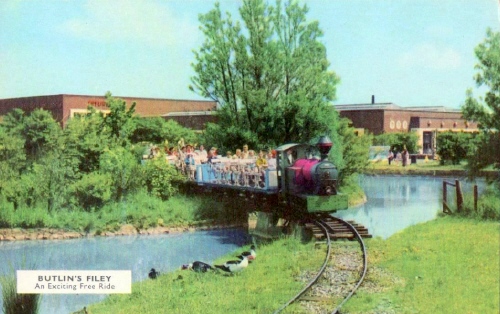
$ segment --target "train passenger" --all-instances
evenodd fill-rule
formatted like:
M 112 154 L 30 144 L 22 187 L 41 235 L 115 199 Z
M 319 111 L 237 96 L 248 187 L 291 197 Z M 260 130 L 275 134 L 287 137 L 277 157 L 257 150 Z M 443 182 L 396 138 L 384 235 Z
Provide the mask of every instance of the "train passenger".
M 255 151 L 253 150 L 249 150 L 248 153 L 247 157 L 245 158 L 250 159 L 255 159 L 258 157 L 255 155 Z
M 243 146 L 242 157 L 240 158 L 244 159 L 247 159 L 249 154 L 249 149 L 247 144 L 244 144 Z
M 288 163 L 286 166 L 292 166 L 295 160 L 294 156 L 293 155 L 293 151 L 291 150 L 289 150 L 285 153 L 287 154 L 287 158 L 286 159 Z
M 257 158 L 255 163 L 259 170 L 261 171 L 267 169 L 268 165 L 268 161 L 265 156 L 265 152 L 261 150 L 259 153 L 258 158 Z
M 235 159 L 241 159 L 243 158 L 242 151 L 241 149 L 236 149 L 235 154 L 232 158 Z
M 272 151 L 270 150 L 267 155 L 267 159 L 268 169 L 271 170 L 276 170 L 277 165 L 276 162 L 276 158 Z
M 233 156 L 231 151 L 229 149 L 226 153 L 226 157 L 228 158 L 232 158 L 232 156 Z
M 212 162 L 212 159 L 217 159 L 217 152 L 215 147 L 212 147 L 208 153 L 207 156 L 207 162 L 210 163 Z
M 199 147 L 198 155 L 199 155 L 201 163 L 206 163 L 208 154 L 204 147 L 205 146 L 201 144 Z

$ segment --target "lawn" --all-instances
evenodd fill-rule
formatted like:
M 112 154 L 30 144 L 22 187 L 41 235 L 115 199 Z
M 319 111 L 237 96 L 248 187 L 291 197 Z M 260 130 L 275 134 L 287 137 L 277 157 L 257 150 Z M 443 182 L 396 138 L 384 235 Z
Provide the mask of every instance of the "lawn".
M 444 217 L 427 223 L 414 226 L 386 240 L 374 239 L 368 242 L 369 250 L 369 262 L 372 268 L 372 274 L 369 274 L 367 283 L 378 285 L 380 289 L 363 289 L 346 306 L 347 313 L 374 313 L 380 311 L 402 313 L 499 313 L 500 262 L 499 257 L 500 243 L 499 226 L 497 222 L 483 222 L 464 218 Z M 380 268 L 391 276 L 378 276 Z
M 312 243 L 304 244 L 294 238 L 278 240 L 270 244 L 259 246 L 256 260 L 240 273 L 233 275 L 217 272 L 198 273 L 179 270 L 175 272 L 162 275 L 157 280 L 148 280 L 133 284 L 131 295 L 115 295 L 108 298 L 103 302 L 90 307 L 90 312 L 94 314 L 105 313 L 187 313 L 191 314 L 200 313 L 206 314 L 235 313 L 272 313 L 304 287 L 304 283 L 295 279 L 304 271 L 318 269 L 325 255 L 324 248 L 316 248 Z M 220 258 L 218 262 L 222 263 L 228 259 L 236 259 L 234 254 Z

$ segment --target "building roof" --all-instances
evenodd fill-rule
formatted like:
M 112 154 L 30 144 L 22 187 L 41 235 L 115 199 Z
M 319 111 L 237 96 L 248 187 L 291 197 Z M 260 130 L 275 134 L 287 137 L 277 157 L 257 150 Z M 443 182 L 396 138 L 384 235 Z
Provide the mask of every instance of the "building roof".
M 185 101 L 194 102 L 207 102 L 212 103 L 216 101 L 210 100 L 198 100 L 182 99 L 162 98 L 142 97 L 128 96 L 124 96 L 112 95 L 112 97 L 116 99 L 139 100 L 155 100 L 160 101 L 183 102 L 187 102 Z M 11 100 L 30 99 L 40 97 L 54 97 L 58 96 L 81 97 L 104 98 L 105 98 L 105 95 L 99 95 L 77 94 L 52 94 L 50 95 L 46 95 L 26 96 L 6 98 L 0 98 L 0 100 Z
M 419 111 L 442 112 L 461 112 L 461 109 L 455 109 L 449 108 L 442 106 L 422 106 L 402 107 L 393 103 L 369 103 L 367 104 L 348 104 L 334 105 L 335 109 L 339 111 L 344 111 L 367 110 L 390 110 L 413 111 Z

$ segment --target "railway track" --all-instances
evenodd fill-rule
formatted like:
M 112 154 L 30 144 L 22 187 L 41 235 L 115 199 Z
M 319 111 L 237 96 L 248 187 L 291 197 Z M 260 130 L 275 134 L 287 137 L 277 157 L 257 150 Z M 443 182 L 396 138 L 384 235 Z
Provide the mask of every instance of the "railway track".
M 309 281 L 303 289 L 281 307 L 273 313 L 277 314 L 281 312 L 291 304 L 298 301 L 304 302 L 308 302 L 322 303 L 321 310 L 325 313 L 325 304 L 328 309 L 328 312 L 333 314 L 339 313 L 343 305 L 352 297 L 363 281 L 367 271 L 367 255 L 363 237 L 371 237 L 363 226 L 357 225 L 329 215 L 313 215 L 306 224 L 306 228 L 310 228 L 313 232 L 313 236 L 322 243 L 326 244 L 326 255 L 323 263 L 319 270 Z M 327 281 L 322 278 L 328 268 L 336 271 L 330 263 L 334 262 L 333 240 L 339 239 L 354 239 L 359 242 L 362 256 L 357 260 L 361 260 L 362 267 L 356 267 L 351 271 L 355 272 L 358 277 L 348 290 L 345 297 L 338 301 L 338 297 L 328 296 L 319 297 L 311 295 L 314 288 L 320 285 L 331 285 L 336 283 L 322 283 L 322 281 Z M 352 258 L 350 255 L 346 258 Z

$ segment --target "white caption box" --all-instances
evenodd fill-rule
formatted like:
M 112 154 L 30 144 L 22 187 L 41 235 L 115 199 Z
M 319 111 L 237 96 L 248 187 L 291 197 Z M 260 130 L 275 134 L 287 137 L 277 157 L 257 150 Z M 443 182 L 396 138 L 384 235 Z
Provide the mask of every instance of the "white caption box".
M 63 271 L 65 270 L 17 270 L 17 293 L 24 294 L 124 294 L 131 293 L 131 284 L 132 282 L 130 270 L 101 270 L 97 271 L 79 270 Z

